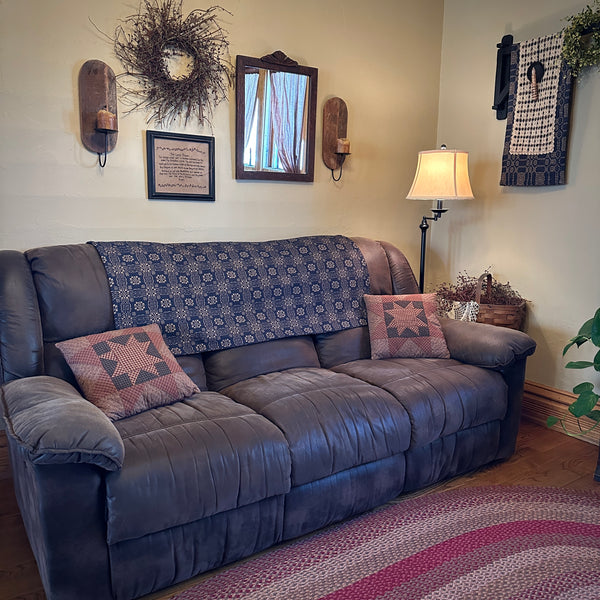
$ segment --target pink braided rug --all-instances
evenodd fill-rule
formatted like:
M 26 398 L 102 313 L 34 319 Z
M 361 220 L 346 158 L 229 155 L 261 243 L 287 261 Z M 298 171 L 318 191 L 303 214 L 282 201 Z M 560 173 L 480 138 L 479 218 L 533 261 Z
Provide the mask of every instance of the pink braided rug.
M 509 487 L 497 486 L 454 490 L 410 499 L 385 507 L 267 552 L 221 571 L 175 596 L 176 600 L 462 600 L 537 600 L 553 598 L 563 600 L 600 600 L 600 493 L 558 489 Z

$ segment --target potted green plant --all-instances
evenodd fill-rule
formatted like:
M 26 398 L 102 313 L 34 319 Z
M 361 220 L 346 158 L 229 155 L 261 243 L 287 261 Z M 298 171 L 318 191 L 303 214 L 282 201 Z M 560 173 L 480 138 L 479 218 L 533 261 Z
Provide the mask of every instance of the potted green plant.
M 586 381 L 574 386 L 573 391 L 578 397 L 568 406 L 568 411 L 577 419 L 578 431 L 570 431 L 567 426 L 566 416 L 561 417 L 551 416 L 547 418 L 547 426 L 552 428 L 555 424 L 560 424 L 564 432 L 570 436 L 579 437 L 587 434 L 600 426 L 600 409 L 598 408 L 600 396 L 595 390 L 594 382 Z M 570 339 L 563 350 L 563 357 L 572 346 L 580 347 L 588 342 L 600 349 L 600 309 L 598 307 L 594 316 L 582 325 L 577 335 Z M 596 372 L 600 372 L 600 350 L 595 355 L 592 361 L 585 360 L 573 361 L 568 362 L 565 367 L 571 369 L 582 369 L 593 368 Z M 600 481 L 600 448 L 598 462 L 594 479 Z M 588 418 L 591 426 L 584 426 L 581 421 Z

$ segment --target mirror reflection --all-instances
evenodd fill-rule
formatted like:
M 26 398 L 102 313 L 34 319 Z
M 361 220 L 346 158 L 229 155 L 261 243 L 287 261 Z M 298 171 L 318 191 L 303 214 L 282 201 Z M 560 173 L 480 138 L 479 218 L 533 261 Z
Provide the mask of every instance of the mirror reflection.
M 236 170 L 236 178 L 241 179 L 266 179 L 294 181 L 312 181 L 314 174 L 314 141 L 316 98 L 316 69 L 300 66 L 279 51 L 259 59 L 237 56 Z
M 267 170 L 292 173 L 306 173 L 306 155 L 308 103 L 308 76 L 248 67 L 245 74 L 245 106 L 244 169 Z

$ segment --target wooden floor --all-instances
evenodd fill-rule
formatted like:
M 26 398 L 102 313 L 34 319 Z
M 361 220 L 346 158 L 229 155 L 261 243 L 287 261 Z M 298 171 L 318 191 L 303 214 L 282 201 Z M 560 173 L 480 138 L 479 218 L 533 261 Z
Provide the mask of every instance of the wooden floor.
M 469 486 L 490 485 L 526 485 L 600 490 L 600 483 L 594 482 L 593 475 L 598 455 L 598 448 L 594 445 L 571 438 L 524 420 L 521 426 L 516 453 L 511 459 L 501 464 L 449 481 L 430 490 L 436 492 L 446 489 Z M 45 600 L 40 579 L 16 503 L 7 450 L 5 431 L 0 431 L 0 600 Z M 186 586 L 179 586 L 148 596 L 145 600 L 168 600 L 172 594 Z

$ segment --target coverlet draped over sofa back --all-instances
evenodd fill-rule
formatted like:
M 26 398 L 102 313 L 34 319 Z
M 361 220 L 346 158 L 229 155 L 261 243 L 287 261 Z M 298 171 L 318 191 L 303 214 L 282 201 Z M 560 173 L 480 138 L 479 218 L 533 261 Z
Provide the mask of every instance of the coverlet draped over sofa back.
M 177 361 L 201 391 L 183 400 L 113 421 L 84 398 L 56 343 L 116 328 L 109 279 L 95 246 L 82 244 L 0 252 L 0 358 L 2 402 L 19 505 L 49 599 L 133 599 L 376 506 L 404 492 L 412 491 L 512 455 L 518 428 L 526 357 L 535 350 L 535 342 L 524 333 L 480 324 L 441 320 L 451 358 L 408 358 L 372 359 L 367 325 L 281 337 L 228 348 L 176 354 Z M 368 272 L 368 293 L 376 295 L 417 294 L 416 280 L 402 252 L 388 243 L 356 237 L 353 241 Z

